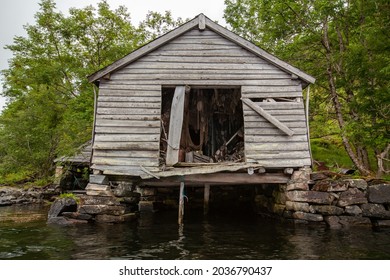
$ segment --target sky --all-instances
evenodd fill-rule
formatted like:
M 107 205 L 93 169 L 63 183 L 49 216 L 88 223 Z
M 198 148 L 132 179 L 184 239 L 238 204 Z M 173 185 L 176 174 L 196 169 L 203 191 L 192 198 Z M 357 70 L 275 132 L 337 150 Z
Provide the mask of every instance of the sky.
M 223 18 L 224 0 L 107 0 L 111 8 L 116 8 L 121 5 L 126 6 L 131 15 L 132 23 L 136 25 L 144 19 L 148 11 L 162 12 L 169 10 L 174 18 L 180 17 L 184 19 L 189 18 L 193 18 L 200 13 L 204 13 L 208 17 L 224 26 L 225 22 Z M 13 43 L 14 36 L 26 36 L 23 26 L 27 24 L 34 24 L 34 15 L 39 9 L 39 4 L 40 0 L 1 0 L 2 6 L 0 10 L 0 70 L 8 69 L 8 60 L 13 56 L 9 50 L 5 50 L 4 47 Z M 89 5 L 95 5 L 100 1 L 96 0 L 55 0 L 58 10 L 66 14 L 70 7 L 82 8 Z M 7 100 L 0 96 L 0 113 Z M 3 85 L 0 79 L 0 91 Z

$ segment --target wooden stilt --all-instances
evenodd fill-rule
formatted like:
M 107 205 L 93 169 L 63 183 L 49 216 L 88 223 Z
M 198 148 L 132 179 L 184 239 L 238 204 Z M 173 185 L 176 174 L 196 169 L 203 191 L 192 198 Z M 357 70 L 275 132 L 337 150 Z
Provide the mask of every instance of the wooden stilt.
M 180 182 L 180 187 L 179 202 L 178 219 L 178 224 L 181 225 L 183 224 L 184 210 L 184 182 Z
M 209 204 L 210 188 L 210 184 L 205 184 L 204 187 L 204 215 L 207 215 L 209 211 Z

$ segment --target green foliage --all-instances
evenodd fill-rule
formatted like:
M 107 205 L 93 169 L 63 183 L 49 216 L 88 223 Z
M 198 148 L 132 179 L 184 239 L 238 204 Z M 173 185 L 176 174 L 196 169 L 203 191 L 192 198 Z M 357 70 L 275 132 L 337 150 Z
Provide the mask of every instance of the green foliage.
M 327 168 L 339 170 L 339 168 L 346 168 L 351 169 L 355 168 L 347 153 L 345 151 L 342 145 L 340 137 L 335 135 L 333 136 L 329 136 L 325 138 L 321 138 L 311 139 L 311 147 L 313 159 L 314 161 L 324 163 Z
M 9 68 L 2 72 L 4 83 L 2 95 L 8 97 L 10 102 L 0 116 L 0 178 L 12 174 L 26 174 L 33 180 L 50 176 L 54 170 L 53 160 L 58 156 L 71 155 L 80 146 L 91 139 L 93 116 L 93 86 L 87 81 L 86 77 L 105 66 L 124 56 L 149 40 L 181 22 L 173 20 L 170 13 L 161 14 L 150 12 L 138 28 L 130 23 L 130 15 L 125 7 L 121 6 L 115 10 L 111 9 L 106 1 L 99 2 L 96 7 L 90 6 L 81 9 L 71 8 L 67 16 L 56 10 L 55 2 L 51 0 L 41 0 L 40 9 L 35 16 L 35 24 L 25 26 L 27 37 L 15 37 L 12 45 L 6 47 L 13 52 L 13 57 L 9 62 Z
M 64 193 L 60 194 L 58 198 L 66 198 L 64 199 L 68 198 L 72 199 L 76 201 L 76 203 L 79 203 L 80 200 L 79 197 L 78 197 L 73 193 Z
M 321 137 L 329 134 L 338 133 L 349 156 L 354 163 L 364 174 L 372 170 L 367 158 L 375 158 L 390 145 L 390 84 L 390 47 L 390 7 L 387 0 L 368 1 L 360 0 L 349 1 L 343 0 L 277 0 L 273 1 L 261 0 L 225 0 L 226 7 L 224 17 L 234 31 L 292 64 L 312 74 L 317 80 L 313 90 L 310 119 L 314 120 L 312 136 Z

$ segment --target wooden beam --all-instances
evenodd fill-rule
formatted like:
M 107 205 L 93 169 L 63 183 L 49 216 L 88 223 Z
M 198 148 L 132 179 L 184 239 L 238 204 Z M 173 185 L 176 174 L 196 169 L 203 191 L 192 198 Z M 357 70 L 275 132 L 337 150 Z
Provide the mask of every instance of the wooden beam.
M 206 22 L 205 15 L 203 14 L 199 14 L 198 19 L 199 20 L 198 27 L 200 31 L 201 31 L 205 30 L 206 26 Z
M 166 159 L 166 164 L 169 166 L 173 165 L 177 163 L 179 159 L 179 155 L 180 143 L 183 121 L 184 106 L 185 96 L 185 86 L 177 86 L 175 90 L 174 95 L 172 102 L 170 116 L 169 131 L 167 152 Z
M 290 180 L 290 176 L 286 175 L 282 173 L 264 173 L 262 174 L 256 173 L 249 175 L 246 173 L 217 173 L 213 174 L 191 175 L 184 176 L 184 180 L 186 185 L 197 186 L 204 186 L 205 184 L 212 185 L 252 185 L 268 183 L 282 184 L 286 183 Z M 167 178 L 160 178 L 159 180 L 153 179 L 143 180 L 139 182 L 139 186 L 178 186 L 183 180 L 183 176 L 175 176 Z
M 285 125 L 282 123 L 277 119 L 268 113 L 263 109 L 254 103 L 254 102 L 247 98 L 241 98 L 244 103 L 253 110 L 261 116 L 267 120 L 279 129 L 289 136 L 295 135 L 294 134 L 294 132 Z

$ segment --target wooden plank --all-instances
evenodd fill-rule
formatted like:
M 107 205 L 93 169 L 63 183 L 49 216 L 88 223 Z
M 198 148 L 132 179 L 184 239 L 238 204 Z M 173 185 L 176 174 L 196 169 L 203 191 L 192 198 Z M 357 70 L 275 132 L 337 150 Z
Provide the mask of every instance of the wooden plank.
M 285 142 L 281 143 L 246 143 L 245 147 L 245 151 L 246 150 L 250 151 L 249 154 L 256 152 L 255 151 L 260 153 L 263 151 L 308 151 L 308 146 L 307 142 Z
M 146 94 L 149 92 L 155 93 L 159 93 L 161 89 L 161 87 L 160 86 L 152 85 L 138 85 L 136 86 L 130 86 L 126 89 L 130 92 L 133 93 L 142 93 L 142 95 Z M 109 79 L 108 81 L 102 80 L 99 85 L 99 95 L 104 94 L 111 94 L 111 91 L 108 91 L 104 89 L 104 86 L 111 83 Z M 115 75 L 115 73 L 112 74 Z
M 204 187 L 204 215 L 207 215 L 209 211 L 209 207 L 210 193 L 210 184 L 205 184 Z
M 266 119 L 274 125 L 279 129 L 289 136 L 295 135 L 293 134 L 295 133 L 277 119 L 268 113 L 249 99 L 242 98 L 242 101 L 252 109 L 260 115 Z
M 298 110 L 299 109 L 294 110 L 290 109 L 286 109 L 282 108 L 278 110 L 276 109 L 272 110 L 266 109 L 265 110 L 263 106 L 259 106 L 269 114 L 274 115 L 272 116 L 285 115 L 304 115 L 304 110 L 303 108 Z M 243 110 L 248 114 L 254 111 L 247 107 Z
M 120 115 L 126 114 L 131 115 L 156 115 L 160 116 L 160 109 L 142 108 L 144 109 L 138 108 L 128 108 L 124 109 L 118 108 L 99 108 L 98 106 L 97 112 L 98 114 L 115 115 L 119 114 Z
M 179 156 L 180 142 L 182 130 L 183 118 L 184 109 L 185 93 L 185 86 L 177 86 L 175 90 L 172 102 L 171 108 L 169 128 L 168 143 L 167 147 L 166 162 L 167 165 L 172 165 L 178 162 Z
M 140 126 L 144 126 L 145 125 L 149 126 L 153 126 L 151 123 L 158 123 L 156 122 L 157 120 L 159 124 L 161 120 L 161 117 L 157 115 L 152 116 L 144 115 L 102 115 L 100 114 L 95 117 L 98 119 L 103 120 L 107 120 L 107 121 L 107 125 L 110 126 L 110 122 L 108 120 L 123 120 L 142 121 L 155 121 L 153 122 L 149 123 L 141 122 L 140 121 Z M 123 125 L 127 127 L 128 124 Z
M 307 135 L 295 135 L 291 136 L 283 135 L 259 135 L 255 136 L 251 135 L 247 135 L 246 137 L 245 135 L 245 142 L 248 143 L 259 143 L 282 142 L 291 142 L 289 141 L 298 142 L 307 142 Z
M 264 63 L 263 60 L 255 56 L 251 57 L 250 56 L 242 57 L 234 56 L 236 57 L 217 57 L 207 56 L 209 57 L 201 56 L 182 57 L 176 56 L 166 56 L 156 55 L 152 53 L 138 60 L 141 62 L 156 62 L 154 63 L 163 62 L 167 62 L 190 63 L 234 63 L 238 64 L 243 63 Z
M 118 127 L 112 126 L 114 127 L 106 126 L 96 126 L 95 129 L 95 133 L 100 134 L 110 134 L 108 133 L 117 134 L 151 134 L 160 135 L 160 128 L 158 127 L 126 127 L 120 126 L 122 127 Z
M 267 93 L 276 92 L 274 93 L 281 92 L 298 92 L 302 95 L 301 85 L 291 85 L 289 86 L 276 86 L 272 87 L 256 86 L 243 86 L 241 90 L 243 95 L 245 94 L 256 93 Z
M 301 113 L 304 109 L 304 107 L 302 102 L 254 102 L 257 106 L 261 106 L 263 109 L 268 110 L 295 110 L 299 109 Z
M 95 134 L 95 141 L 98 142 L 130 142 L 134 141 L 141 142 L 149 142 L 159 141 L 159 135 L 151 134 L 136 134 L 132 135 L 112 134 Z
M 156 128 L 160 128 L 160 121 L 158 120 L 126 120 L 128 119 L 120 120 L 104 119 L 100 119 L 98 120 L 97 121 L 97 126 L 120 127 L 137 127 L 146 128 L 144 127 L 152 128 L 152 127 Z
M 135 166 L 112 166 L 104 165 L 94 164 L 90 167 L 95 170 L 99 170 L 103 171 L 103 174 L 108 175 L 116 175 L 135 176 L 140 176 L 145 174 L 145 170 L 144 172 L 139 165 Z M 159 169 L 155 167 L 145 167 L 149 170 L 153 171 L 157 171 Z
M 98 106 L 101 108 L 148 108 L 146 109 L 155 108 L 160 108 L 160 103 L 139 102 L 127 102 L 123 101 L 121 102 L 98 102 Z
M 93 148 L 95 150 L 112 150 L 143 151 L 159 151 L 159 141 L 151 142 L 138 142 L 135 141 L 131 142 L 95 142 Z
M 206 20 L 204 14 L 199 14 L 198 17 L 198 28 L 200 31 L 204 31 L 206 28 Z M 184 185 L 183 186 L 184 188 Z
M 111 87 L 112 83 L 110 84 L 102 85 L 99 89 L 99 98 L 104 97 L 140 97 L 138 98 L 148 97 L 152 98 L 153 97 L 157 98 L 161 98 L 161 88 L 157 91 L 136 91 L 128 88 L 131 87 L 135 87 L 138 85 L 129 85 L 125 88 L 119 89 L 112 89 Z M 157 85 L 152 85 L 155 86 Z
M 116 75 L 114 79 L 112 76 L 112 81 L 118 83 L 122 83 L 126 82 L 130 83 L 133 81 L 137 81 L 142 80 L 146 81 L 151 80 L 162 80 L 160 81 L 169 80 L 262 80 L 284 80 L 289 81 L 289 75 L 277 73 L 277 74 L 270 73 L 270 74 L 261 72 L 255 73 L 241 73 L 225 74 L 227 73 L 213 71 L 209 73 L 205 73 L 201 71 L 202 72 L 197 73 L 193 72 L 183 73 L 175 73 L 163 74 L 157 73 L 152 75 L 144 74 L 132 74 Z
M 151 72 L 157 69 L 161 71 L 180 70 L 213 70 L 222 70 L 231 69 L 236 71 L 241 70 L 276 71 L 280 72 L 281 70 L 272 65 L 265 63 L 258 62 L 252 63 L 247 62 L 223 63 L 213 63 L 206 61 L 203 63 L 178 62 L 166 62 L 144 61 L 146 59 L 142 59 L 139 61 L 135 62 L 120 70 L 116 73 L 146 73 Z M 248 90 L 253 92 L 254 89 L 250 88 Z M 294 91 L 301 92 L 300 88 Z
M 169 56 L 167 57 L 175 56 L 182 57 L 180 56 L 191 57 L 242 57 L 240 58 L 247 57 L 255 57 L 251 53 L 244 50 L 237 49 L 221 50 L 167 50 L 159 49 L 155 51 L 154 50 L 153 55 L 158 56 Z
M 95 150 L 94 152 L 94 156 L 101 157 L 112 157 L 119 158 L 123 157 L 127 158 L 131 157 L 140 158 L 158 158 L 159 156 L 159 151 L 155 150 L 156 151 L 126 151 L 106 150 Z
M 245 136 L 264 135 L 283 135 L 284 132 L 279 129 L 274 127 L 272 128 L 249 128 L 245 127 Z M 294 134 L 295 135 L 306 135 L 307 133 L 307 129 L 305 128 L 289 128 Z M 293 135 L 288 135 L 291 136 Z
M 271 75 L 269 76 L 277 75 L 284 78 L 289 78 L 289 75 L 284 73 L 277 69 L 251 69 L 248 67 L 238 67 L 242 65 L 234 65 L 237 67 L 228 67 L 216 64 L 212 65 L 213 66 L 207 64 L 203 65 L 198 64 L 194 67 L 187 68 L 186 65 L 173 65 L 169 68 L 158 68 L 159 64 L 155 64 L 153 68 L 128 68 L 122 71 L 118 72 L 112 80 L 121 79 L 128 75 L 152 74 L 155 75 L 181 74 L 192 75 L 190 74 L 205 75 L 212 75 L 216 74 L 217 69 L 219 75 L 259 75 L 264 76 Z
M 277 118 L 279 121 L 286 122 L 286 123 L 290 121 L 305 121 L 305 115 L 279 115 Z M 244 114 L 244 118 L 245 122 L 249 122 L 264 121 L 264 118 L 263 118 L 256 113 L 255 112 L 245 111 Z
M 179 200 L 178 217 L 178 224 L 181 225 L 183 224 L 184 214 L 184 188 L 185 186 L 183 181 L 180 182 Z
M 263 160 L 253 159 L 247 158 L 247 162 L 262 164 L 265 168 L 284 168 L 288 167 L 297 168 L 306 166 L 310 166 L 311 162 L 310 158 L 298 159 L 273 159 Z
M 247 159 L 254 159 L 258 160 L 271 159 L 299 159 L 310 158 L 310 156 L 308 152 L 308 150 L 304 151 L 259 151 L 261 152 L 254 151 L 248 150 L 250 151 L 245 151 L 246 160 Z
M 257 93 L 252 93 L 242 94 L 242 97 L 245 98 L 295 98 L 300 97 L 302 96 L 301 92 L 268 92 L 270 93 L 264 92 L 261 92 Z
M 246 120 L 244 124 L 245 129 L 258 128 L 273 128 L 274 126 L 267 121 L 263 119 L 263 121 L 260 117 L 254 121 L 250 121 L 246 119 Z M 306 123 L 303 121 L 294 121 L 288 122 L 290 121 L 284 121 L 284 124 L 290 128 L 290 129 L 299 128 L 306 128 Z
M 161 101 L 161 97 L 159 96 L 119 96 L 111 95 L 109 96 L 99 96 L 98 101 L 99 102 L 133 102 L 138 103 L 136 102 L 156 103 L 160 103 Z
M 92 162 L 93 164 L 106 165 L 120 166 L 137 165 L 141 165 L 154 167 L 158 167 L 159 163 L 158 158 L 154 157 L 155 158 L 136 158 L 132 157 L 126 158 L 117 158 L 101 157 L 93 156 Z

